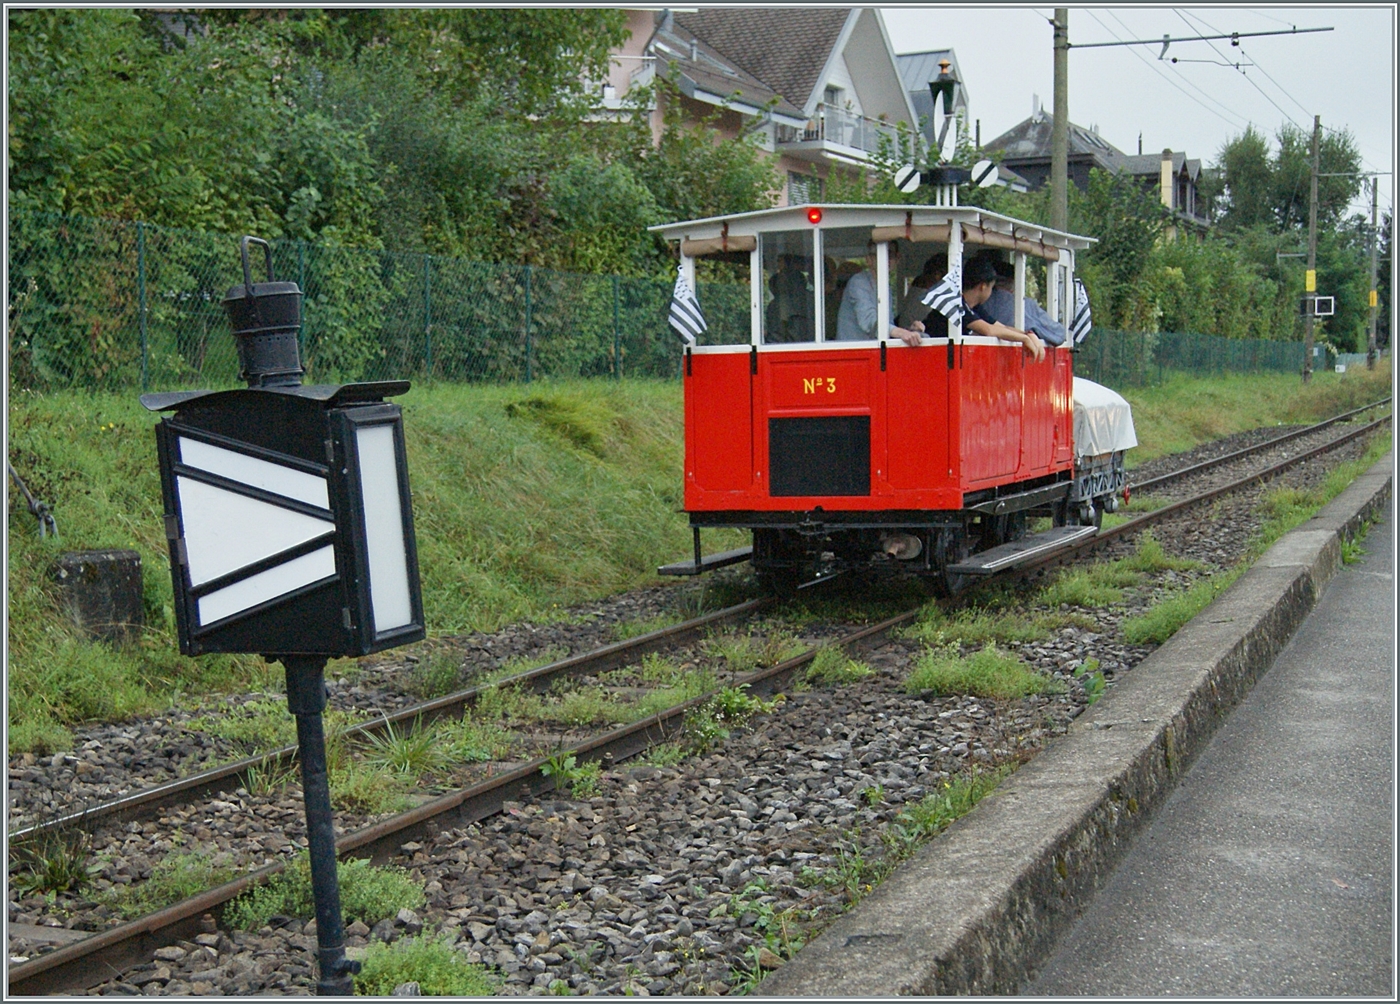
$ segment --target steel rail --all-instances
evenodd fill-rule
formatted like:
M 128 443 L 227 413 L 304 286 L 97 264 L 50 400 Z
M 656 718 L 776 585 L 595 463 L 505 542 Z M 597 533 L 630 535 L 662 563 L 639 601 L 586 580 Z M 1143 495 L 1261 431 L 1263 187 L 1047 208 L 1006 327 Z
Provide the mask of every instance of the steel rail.
M 188 937 L 198 929 L 205 914 L 216 913 L 243 892 L 285 870 L 286 861 L 269 865 L 161 910 L 65 946 L 9 969 L 8 993 L 12 995 L 37 995 L 70 992 L 102 983 L 148 957 L 157 948 Z M 545 793 L 556 785 L 543 771 L 552 758 L 544 756 L 493 778 L 439 797 L 410 810 L 337 839 L 337 855 L 385 860 L 405 842 L 442 825 L 458 825 L 486 818 L 501 811 L 505 801 Z M 564 752 L 584 760 L 621 761 L 679 733 L 686 715 L 702 707 L 720 691 L 714 690 L 641 720 L 589 739 Z M 795 672 L 812 661 L 820 650 L 815 648 L 776 665 L 734 678 L 728 686 L 750 687 L 759 694 L 776 693 Z M 852 650 L 913 619 L 920 612 L 917 608 L 851 633 L 836 644 Z
M 189 936 L 198 928 L 205 913 L 217 913 L 239 894 L 284 870 L 286 862 L 278 862 L 176 904 L 10 968 L 8 992 L 13 995 L 60 993 L 86 988 L 116 976 L 160 947 Z M 337 853 L 383 861 L 408 841 L 431 833 L 435 827 L 479 821 L 501 811 L 506 801 L 546 793 L 557 786 L 542 770 L 552 758 L 539 758 L 500 775 L 434 799 L 400 814 L 337 839 Z M 988 579 L 1001 582 L 1058 564 L 1101 543 L 1137 531 L 1176 512 L 1264 480 L 1379 428 L 1391 419 L 1386 416 L 1315 448 L 1225 485 L 1169 505 L 1104 531 L 1087 542 L 1038 562 Z M 589 739 L 564 752 L 584 760 L 615 762 L 626 759 L 678 734 L 687 714 L 700 708 L 719 691 L 712 691 L 646 718 Z M 774 694 L 815 657 L 819 649 L 812 649 L 772 667 L 734 678 L 729 686 L 746 686 L 761 694 Z M 834 644 L 848 651 L 868 646 L 894 628 L 914 620 L 923 608 L 915 608 L 853 632 Z
M 1155 487 L 1228 463 L 1319 431 L 1332 425 L 1389 403 L 1392 398 L 1386 397 L 1368 405 L 1338 415 L 1324 421 L 1271 439 L 1266 442 L 1238 450 L 1218 458 L 1212 459 L 1137 483 L 1128 483 L 1132 491 L 1143 492 Z
M 684 643 L 706 628 L 756 612 L 768 600 L 761 598 L 590 652 L 570 657 L 489 685 L 479 686 L 415 705 L 345 730 L 346 737 L 360 738 L 418 718 L 426 722 L 450 715 L 457 715 L 491 685 L 526 683 L 536 690 L 543 690 L 559 676 L 604 671 L 668 644 Z M 232 790 L 249 769 L 272 771 L 283 769 L 294 761 L 297 747 L 291 745 L 116 798 L 99 804 L 13 830 L 9 839 L 16 841 L 72 826 L 88 826 L 108 820 L 129 821 L 142 818 L 164 807 Z M 1389 397 L 1251 447 L 1128 487 L 1140 491 L 1235 460 L 1308 434 L 1390 402 Z M 1088 544 L 1059 553 L 1074 554 L 1093 545 Z M 1039 568 L 1046 562 L 1033 562 L 1020 570 Z M 1095 540 L 1106 539 L 1102 532 Z
M 1054 554 L 996 576 L 989 576 L 987 582 L 1003 583 L 1038 576 L 1111 540 L 1138 532 L 1180 511 L 1259 482 L 1268 480 L 1290 468 L 1333 450 L 1390 422 L 1392 417 L 1387 415 L 1305 452 L 1228 483 L 1167 505 L 1108 529 L 1101 529 L 1098 534 Z M 978 591 L 972 588 L 968 594 Z
M 672 644 L 685 644 L 709 629 L 752 614 L 774 601 L 770 598 L 759 598 L 568 658 L 488 684 L 479 685 L 403 709 L 351 727 L 341 734 L 354 739 L 381 732 L 391 726 L 418 720 L 429 722 L 448 716 L 458 716 L 486 690 L 499 686 L 525 685 L 542 692 L 558 677 L 605 671 Z M 13 830 L 9 839 L 14 842 L 71 826 L 87 826 L 106 821 L 129 821 L 145 817 L 161 808 L 234 789 L 249 769 L 273 771 L 291 764 L 298 748 L 292 745 L 151 787 L 97 805 Z

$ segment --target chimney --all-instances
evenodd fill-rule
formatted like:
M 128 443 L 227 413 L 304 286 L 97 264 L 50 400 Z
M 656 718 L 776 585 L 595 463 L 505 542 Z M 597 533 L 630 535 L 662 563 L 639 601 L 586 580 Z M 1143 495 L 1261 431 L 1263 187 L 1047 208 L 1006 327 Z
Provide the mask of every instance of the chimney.
M 1174 208 L 1174 185 L 1173 156 L 1172 152 L 1169 148 L 1162 151 L 1160 167 L 1160 198 L 1163 205 L 1170 209 Z
M 1138 148 L 1137 152 L 1140 157 L 1143 151 L 1143 134 L 1140 132 L 1138 139 Z
M 690 42 L 690 60 L 693 62 L 698 62 L 699 57 L 698 42 L 692 38 Z

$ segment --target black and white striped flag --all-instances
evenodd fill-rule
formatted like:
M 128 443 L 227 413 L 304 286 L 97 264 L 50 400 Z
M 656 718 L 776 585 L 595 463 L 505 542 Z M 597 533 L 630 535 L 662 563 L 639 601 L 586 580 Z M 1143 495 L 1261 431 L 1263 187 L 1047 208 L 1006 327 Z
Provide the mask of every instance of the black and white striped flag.
M 701 311 L 695 291 L 689 282 L 685 279 L 683 271 L 678 268 L 678 275 L 670 307 L 669 324 L 687 344 L 694 344 L 701 333 L 707 330 L 707 324 Z
M 931 307 L 950 319 L 960 318 L 963 314 L 961 261 L 952 261 L 945 278 L 924 296 L 922 303 Z
M 1082 343 L 1091 330 L 1091 314 L 1089 300 L 1086 288 L 1082 280 L 1077 277 L 1074 279 L 1075 295 L 1075 309 L 1069 331 L 1071 341 L 1076 346 Z

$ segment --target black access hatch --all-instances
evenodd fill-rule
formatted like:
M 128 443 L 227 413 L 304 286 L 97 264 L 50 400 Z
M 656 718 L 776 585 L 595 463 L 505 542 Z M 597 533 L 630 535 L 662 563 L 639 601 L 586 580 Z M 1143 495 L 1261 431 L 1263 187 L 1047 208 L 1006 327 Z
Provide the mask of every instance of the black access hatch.
M 770 497 L 811 496 L 870 496 L 870 416 L 860 415 L 792 418 L 769 418 L 769 437 Z

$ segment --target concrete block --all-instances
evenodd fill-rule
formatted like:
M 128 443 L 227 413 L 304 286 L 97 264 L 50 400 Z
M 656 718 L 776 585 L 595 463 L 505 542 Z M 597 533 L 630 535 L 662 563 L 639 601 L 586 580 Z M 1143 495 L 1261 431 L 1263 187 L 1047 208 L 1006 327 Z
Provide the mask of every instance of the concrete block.
M 58 558 L 51 570 L 61 609 L 74 625 L 90 639 L 122 644 L 135 641 L 144 622 L 141 558 L 137 552 L 129 550 L 67 552 Z

